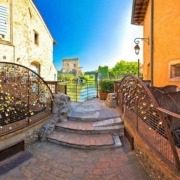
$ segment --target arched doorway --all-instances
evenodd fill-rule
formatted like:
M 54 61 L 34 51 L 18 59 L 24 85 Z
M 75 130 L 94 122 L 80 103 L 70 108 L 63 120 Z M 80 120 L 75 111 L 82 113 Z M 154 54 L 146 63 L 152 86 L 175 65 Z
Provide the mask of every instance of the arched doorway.
M 41 66 L 40 63 L 36 62 L 38 61 L 33 61 L 32 63 L 31 61 L 30 69 L 34 71 L 38 74 L 40 75 Z

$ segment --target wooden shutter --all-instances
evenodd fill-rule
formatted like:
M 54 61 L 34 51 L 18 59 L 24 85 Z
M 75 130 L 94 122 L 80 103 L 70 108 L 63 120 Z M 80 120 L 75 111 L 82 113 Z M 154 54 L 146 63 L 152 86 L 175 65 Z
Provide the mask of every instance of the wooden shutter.
M 7 26 L 8 20 L 7 22 L 8 16 L 7 7 L 5 6 L 0 5 L 0 36 L 5 37 L 7 33 Z

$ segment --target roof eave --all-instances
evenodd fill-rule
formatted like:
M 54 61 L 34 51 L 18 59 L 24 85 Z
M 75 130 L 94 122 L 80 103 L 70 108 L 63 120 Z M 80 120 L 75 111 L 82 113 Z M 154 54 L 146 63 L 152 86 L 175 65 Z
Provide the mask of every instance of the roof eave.
M 144 20 L 148 4 L 149 0 L 133 0 L 132 11 L 131 20 L 131 24 L 138 25 L 143 25 Z

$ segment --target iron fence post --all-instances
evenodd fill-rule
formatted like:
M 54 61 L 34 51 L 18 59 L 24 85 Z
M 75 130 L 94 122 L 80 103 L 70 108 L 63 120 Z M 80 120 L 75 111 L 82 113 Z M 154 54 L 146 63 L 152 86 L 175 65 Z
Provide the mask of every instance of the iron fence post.
M 64 91 L 66 92 L 64 92 L 67 96 L 67 85 L 65 85 L 65 90 Z

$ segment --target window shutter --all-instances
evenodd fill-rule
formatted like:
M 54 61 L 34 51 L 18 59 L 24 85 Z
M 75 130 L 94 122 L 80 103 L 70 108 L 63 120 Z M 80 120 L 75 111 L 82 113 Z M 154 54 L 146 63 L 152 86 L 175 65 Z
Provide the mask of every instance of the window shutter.
M 7 22 L 8 16 L 7 7 L 5 6 L 0 5 L 0 36 L 4 37 L 5 35 L 6 37 L 7 31 Z

